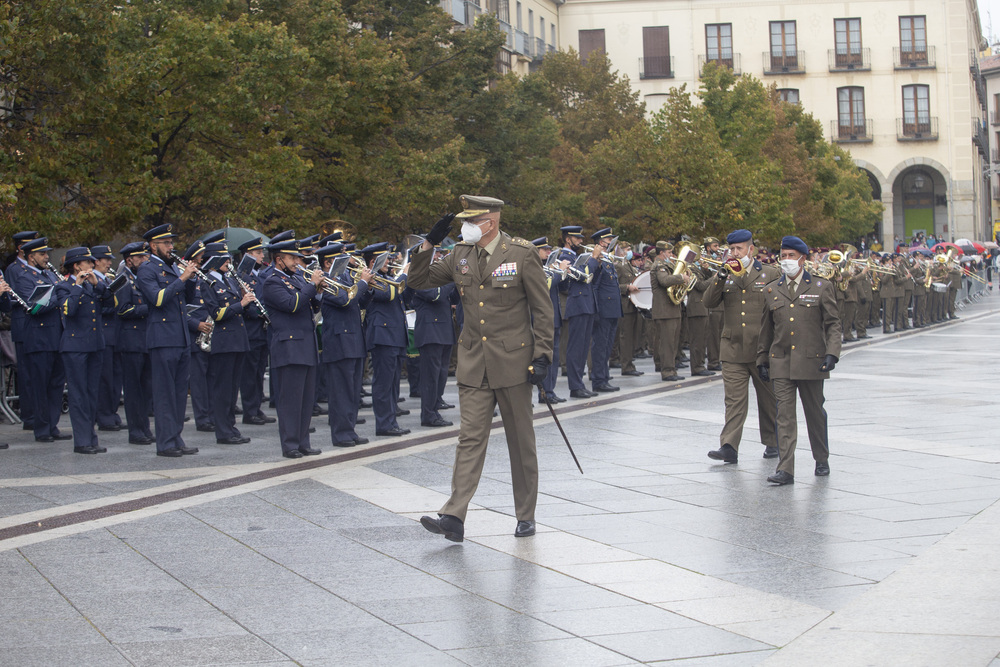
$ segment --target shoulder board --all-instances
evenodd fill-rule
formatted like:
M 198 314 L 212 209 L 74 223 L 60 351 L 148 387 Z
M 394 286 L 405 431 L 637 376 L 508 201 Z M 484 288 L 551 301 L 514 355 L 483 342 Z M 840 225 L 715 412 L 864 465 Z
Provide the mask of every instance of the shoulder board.
M 470 243 L 465 241 L 460 241 L 455 244 L 458 246 L 471 246 L 474 245 Z
M 515 237 L 511 239 L 513 244 L 519 245 L 523 247 L 535 247 L 532 243 L 521 237 Z

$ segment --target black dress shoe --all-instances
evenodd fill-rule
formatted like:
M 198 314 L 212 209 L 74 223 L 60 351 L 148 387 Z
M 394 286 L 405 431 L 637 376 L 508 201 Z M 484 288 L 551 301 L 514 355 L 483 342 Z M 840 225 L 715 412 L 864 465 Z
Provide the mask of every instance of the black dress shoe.
M 217 437 L 216 443 L 222 445 L 236 445 L 245 444 L 250 442 L 250 438 L 241 436 L 235 436 L 231 437 L 218 439 Z
M 322 453 L 322 450 L 309 447 L 304 448 L 300 448 L 299 450 L 302 454 L 307 456 L 318 455 Z
M 405 402 L 406 398 L 402 396 L 398 396 L 396 400 L 397 403 Z
M 27 422 L 23 422 L 22 425 L 22 430 L 29 431 L 33 431 L 34 427 L 35 426 L 31 423 Z
M 72 435 L 60 433 L 56 433 L 51 436 L 55 441 L 61 441 L 72 440 Z
M 98 431 L 109 432 L 115 432 L 121 430 L 121 425 L 111 425 L 109 426 L 98 426 Z
M 675 382 L 682 381 L 682 377 L 675 374 L 670 376 L 664 377 L 661 378 L 661 381 L 670 382 Z
M 149 445 L 155 443 L 155 438 L 149 437 L 143 437 L 139 438 L 129 438 L 129 444 L 140 445 Z
M 871 336 L 866 334 L 867 335 L 859 336 L 858 339 L 860 340 L 865 339 L 869 339 L 873 338 Z M 922 328 L 925 325 L 921 325 Z
M 575 390 L 571 390 L 570 395 L 573 398 L 578 398 L 585 399 L 592 398 L 598 394 L 585 389 L 577 389 Z
M 689 365 L 681 362 L 682 363 L 677 363 L 676 368 L 679 369 L 685 369 L 689 367 Z
M 766 446 L 763 454 L 763 458 L 769 459 L 778 458 L 779 454 L 778 448 L 774 446 Z
M 370 402 L 360 401 L 359 404 L 359 409 L 370 408 L 372 407 L 372 403 Z
M 409 395 L 409 397 L 414 398 L 420 398 L 421 396 L 419 392 L 410 392 Z
M 4 450 L 9 448 L 9 444 L 7 443 L 0 443 L 0 450 Z
M 53 440 L 55 439 L 51 436 L 45 436 L 41 437 L 36 437 L 35 440 L 37 442 L 42 442 L 46 443 L 55 441 Z
M 202 432 L 215 432 L 215 425 L 212 423 L 207 423 L 205 424 L 197 425 L 195 430 Z
M 105 453 L 107 452 L 107 448 L 99 445 L 93 445 L 92 448 L 94 449 L 95 453 Z
M 97 448 L 90 446 L 83 447 L 74 447 L 74 453 L 83 454 L 97 454 L 98 452 Z
M 437 519 L 429 516 L 421 517 L 420 522 L 423 527 L 434 534 L 442 534 L 447 539 L 454 542 L 462 542 L 464 539 L 464 526 L 462 521 L 456 517 L 449 515 L 440 515 Z
M 243 415 L 244 413 L 243 409 L 239 406 L 235 406 L 234 414 L 239 415 Z
M 317 404 L 318 405 L 314 405 L 312 412 L 312 416 L 322 416 L 328 414 L 328 410 L 323 408 Z
M 410 410 L 406 409 L 397 409 L 396 412 L 396 416 L 398 417 L 402 416 L 406 416 L 410 414 Z
M 156 452 L 156 456 L 169 457 L 175 458 L 180 457 L 183 455 L 181 451 L 175 448 L 170 449 L 162 450 Z
M 377 430 L 375 435 L 384 436 L 401 436 L 410 433 L 410 429 L 404 429 L 397 426 L 393 428 L 385 430 Z
M 706 369 L 696 372 L 692 372 L 692 377 L 699 377 L 714 376 L 715 372 Z
M 615 392 L 620 390 L 620 387 L 611 385 L 610 383 L 603 383 L 593 387 L 593 391 L 603 393 L 610 393 Z
M 266 419 L 263 416 L 258 415 L 250 417 L 244 417 L 241 422 L 245 424 L 256 425 L 264 425 L 268 423 Z
M 553 393 L 547 395 L 550 403 L 559 403 L 566 402 L 567 399 L 562 398 L 555 394 Z
M 177 449 L 183 455 L 191 455 L 199 453 L 199 449 L 194 447 L 188 447 L 183 447 Z
M 334 446 L 343 448 L 352 447 L 356 446 L 357 443 L 353 440 L 348 440 L 346 441 L 340 441 L 333 443 Z
M 630 376 L 637 377 L 645 374 L 641 371 L 636 370 L 632 369 L 634 370 L 623 371 L 620 376 Z
M 734 464 L 738 462 L 738 454 L 737 450 L 727 443 L 723 445 L 717 450 L 712 450 L 708 452 L 708 457 L 714 460 L 720 460 L 726 463 L 732 463 Z
M 451 409 L 455 408 L 455 405 L 447 403 L 442 401 L 438 403 L 438 405 L 434 408 L 437 410 L 442 410 Z
M 184 423 L 190 422 L 191 418 L 190 416 L 185 416 L 183 420 Z M 156 416 L 152 413 L 148 416 L 152 418 Z
M 828 476 L 830 473 L 830 468 L 828 462 L 817 462 L 815 468 L 815 476 Z
M 440 417 L 434 419 L 429 421 L 422 421 L 420 426 L 433 427 L 442 427 L 453 426 L 453 422 L 444 419 Z
M 790 474 L 784 471 L 778 471 L 767 477 L 767 482 L 777 485 L 786 485 L 794 483 L 794 477 Z
M 296 449 L 297 450 L 293 450 L 286 452 L 284 452 L 283 455 L 285 458 L 296 459 L 301 458 L 305 455 L 302 452 Z
M 518 521 L 514 534 L 515 537 L 525 537 L 534 535 L 536 532 L 536 528 L 535 521 L 531 520 L 532 521 Z
M 358 445 L 368 444 L 369 443 L 369 439 L 364 437 L 359 437 L 354 439 L 354 443 Z
M 707 366 L 707 370 L 715 371 L 719 371 L 723 370 L 721 364 L 713 364 L 715 365 L 711 365 Z
M 858 340 L 858 339 L 852 336 L 853 337 L 845 337 L 843 338 L 843 342 L 854 342 Z
M 366 418 L 360 418 L 360 417 L 356 419 L 355 424 L 366 424 Z
M 308 433 L 314 433 L 316 432 L 316 428 L 312 426 L 310 426 L 308 430 Z
M 609 363 L 609 368 L 621 368 L 621 364 L 619 363 Z

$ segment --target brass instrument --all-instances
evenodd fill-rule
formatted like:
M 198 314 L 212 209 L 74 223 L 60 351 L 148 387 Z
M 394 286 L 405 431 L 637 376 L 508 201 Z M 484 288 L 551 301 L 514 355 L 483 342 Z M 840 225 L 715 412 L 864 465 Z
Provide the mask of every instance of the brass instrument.
M 342 290 L 347 290 L 348 301 L 352 300 L 356 295 L 358 289 L 357 284 L 352 285 L 348 288 L 326 275 L 321 282 L 321 290 L 334 296 L 338 296 Z M 319 269 L 311 269 L 303 267 L 302 272 L 305 278 L 311 281 L 312 275 L 317 271 L 322 271 Z
M 624 257 L 619 257 L 606 250 L 601 251 L 601 258 L 613 263 L 624 263 Z M 580 247 L 585 254 L 592 254 L 596 246 L 594 245 L 584 245 Z
M 809 260 L 805 260 L 803 267 L 812 275 L 829 280 L 832 280 L 837 271 L 837 267 L 829 262 L 821 261 L 817 262 Z
M 690 243 L 682 243 L 678 245 L 673 272 L 673 275 L 680 275 L 688 271 L 690 265 L 698 261 L 700 256 L 698 247 Z M 692 279 L 681 285 L 673 285 L 667 288 L 667 294 L 673 304 L 680 305 L 696 281 L 696 277 L 692 276 Z
M 210 319 L 206 321 L 209 324 L 210 328 L 208 332 L 200 332 L 196 338 L 196 343 L 202 351 L 207 353 L 211 352 L 212 340 L 215 324 L 213 320 Z

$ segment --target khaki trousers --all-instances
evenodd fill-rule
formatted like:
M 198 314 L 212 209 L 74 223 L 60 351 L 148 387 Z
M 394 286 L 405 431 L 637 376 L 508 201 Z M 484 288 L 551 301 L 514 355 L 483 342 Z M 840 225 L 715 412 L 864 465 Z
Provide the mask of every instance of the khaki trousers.
M 777 418 L 779 461 L 777 470 L 786 472 L 794 476 L 794 456 L 797 443 L 796 392 L 801 399 L 807 425 L 807 430 L 813 457 L 816 462 L 826 462 L 829 457 L 829 450 L 827 432 L 827 414 L 823 406 L 825 400 L 823 392 L 824 380 L 793 380 L 776 378 L 772 381 L 777 402 Z
M 707 338 L 707 366 L 718 366 L 720 362 L 721 335 L 723 327 L 724 311 L 712 310 L 709 315 L 709 324 Z
M 725 423 L 720 436 L 720 446 L 728 444 L 738 451 L 741 442 L 743 429 L 748 414 L 749 386 L 752 380 L 757 400 L 760 436 L 762 444 L 767 447 L 777 447 L 776 422 L 776 404 L 772 383 L 761 380 L 755 364 L 722 361 L 722 370 L 725 398 Z
M 657 347 L 659 354 L 659 362 L 661 378 L 670 377 L 676 375 L 676 358 L 680 350 L 681 318 L 661 319 L 655 320 L 657 335 Z
M 708 324 L 709 316 L 697 316 L 693 317 L 689 316 L 686 321 L 688 321 L 690 370 L 692 374 L 705 370 L 705 363 L 707 346 Z
M 495 407 L 499 406 L 509 453 L 516 517 L 518 521 L 533 521 L 538 493 L 538 467 L 531 399 L 532 385 L 528 382 L 502 389 L 491 389 L 486 378 L 478 389 L 458 384 L 461 425 L 453 472 L 452 495 L 440 511 L 465 521 L 468 507 L 477 488 L 483 470 Z
M 858 308 L 858 303 L 846 301 L 842 305 L 841 314 L 843 338 L 849 339 L 854 337 L 852 331 Z
M 634 353 L 638 346 L 639 322 L 640 316 L 637 311 L 625 313 L 619 321 L 618 336 L 619 357 L 618 358 L 622 372 L 635 370 L 634 361 Z

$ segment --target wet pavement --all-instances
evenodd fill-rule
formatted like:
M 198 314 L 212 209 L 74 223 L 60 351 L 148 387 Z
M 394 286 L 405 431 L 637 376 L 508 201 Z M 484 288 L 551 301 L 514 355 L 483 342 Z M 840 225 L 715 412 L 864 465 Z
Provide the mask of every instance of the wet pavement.
M 457 428 L 420 428 L 418 408 L 399 422 L 414 433 L 404 438 L 374 438 L 372 413 L 358 432 L 372 444 L 333 452 L 324 418 L 314 419 L 321 456 L 295 461 L 281 459 L 275 426 L 238 426 L 253 442 L 242 446 L 216 446 L 213 434 L 187 429 L 184 438 L 201 453 L 179 459 L 156 458 L 152 447 L 128 445 L 126 433 L 100 433 L 107 455 L 75 456 L 69 443 L 38 444 L 17 426 L 0 425 L 0 438 L 12 445 L 0 454 L 0 665 L 145 665 L 617 665 L 674 661 L 679 665 L 1000 665 L 1000 445 L 994 429 L 1000 297 L 965 307 L 958 322 L 848 345 L 826 388 L 832 475 L 814 478 L 808 444 L 800 440 L 796 484 L 774 488 L 765 481 L 775 462 L 762 459 L 755 412 L 750 412 L 737 466 L 710 461 L 724 417 L 720 377 L 662 384 L 648 359 L 638 362 L 643 378 L 613 378 L 623 391 L 557 406 L 585 473 L 580 476 L 544 406 L 535 407 L 541 472 L 537 536 L 516 540 L 507 452 L 498 420 L 483 477 L 466 523 L 466 542 L 456 545 L 425 531 L 416 520 L 439 509 L 448 493 Z M 458 403 L 453 383 L 444 397 Z M 563 378 L 556 393 L 569 395 Z M 457 422 L 458 409 L 443 413 Z

